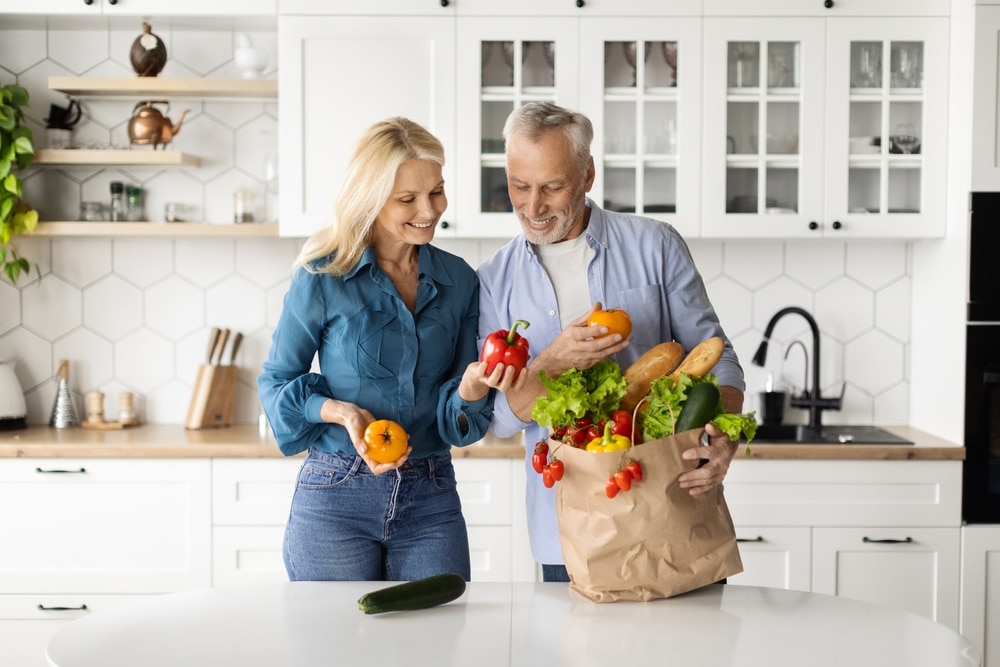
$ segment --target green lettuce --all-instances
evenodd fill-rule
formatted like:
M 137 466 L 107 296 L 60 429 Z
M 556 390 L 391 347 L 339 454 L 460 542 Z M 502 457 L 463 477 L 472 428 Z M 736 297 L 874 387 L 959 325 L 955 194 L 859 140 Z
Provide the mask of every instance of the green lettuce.
M 567 427 L 574 424 L 579 419 L 586 416 L 595 422 L 605 418 L 616 409 L 626 390 L 625 381 L 619 365 L 614 360 L 606 359 L 585 370 L 570 369 L 554 378 L 547 376 L 543 371 L 538 375 L 547 392 L 546 396 L 539 397 L 532 408 L 532 417 L 539 425 L 552 429 Z

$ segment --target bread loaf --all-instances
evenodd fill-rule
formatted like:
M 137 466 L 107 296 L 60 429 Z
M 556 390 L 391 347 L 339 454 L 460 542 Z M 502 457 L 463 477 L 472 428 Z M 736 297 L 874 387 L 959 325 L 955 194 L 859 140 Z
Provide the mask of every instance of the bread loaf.
M 694 377 L 701 377 L 712 370 L 721 357 L 724 349 L 724 340 L 719 337 L 712 337 L 703 341 L 690 351 L 680 364 L 669 375 L 675 382 L 679 380 L 682 372 Z
M 672 372 L 681 361 L 684 356 L 684 349 L 678 342 L 669 341 L 655 346 L 642 355 L 639 359 L 627 368 L 624 374 L 626 385 L 626 395 L 620 400 L 619 408 L 632 412 L 638 404 L 649 392 L 652 382 L 659 378 Z

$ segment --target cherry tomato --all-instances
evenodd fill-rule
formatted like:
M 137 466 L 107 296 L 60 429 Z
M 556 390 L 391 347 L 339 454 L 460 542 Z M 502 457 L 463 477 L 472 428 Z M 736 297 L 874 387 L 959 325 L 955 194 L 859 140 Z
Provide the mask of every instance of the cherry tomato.
M 632 481 L 637 482 L 642 482 L 642 469 L 641 464 L 637 461 L 633 460 L 626 464 L 625 469 L 627 471 L 632 475 Z
M 396 461 L 406 452 L 409 436 L 401 425 L 393 421 L 384 419 L 374 421 L 368 425 L 364 433 L 364 440 L 367 447 L 367 455 L 373 460 L 379 463 L 391 463 Z
M 632 481 L 632 476 L 627 469 L 623 469 L 616 472 L 613 478 L 622 491 L 628 491 L 631 489 Z
M 620 489 L 615 477 L 611 477 L 606 484 L 605 490 L 608 498 L 613 498 L 619 493 Z
M 610 308 L 610 309 L 594 311 L 588 318 L 588 326 L 604 326 L 608 328 L 608 335 L 616 333 L 620 334 L 624 338 L 628 338 L 632 330 L 632 322 L 629 315 L 625 310 L 618 308 Z
M 543 470 L 542 477 L 543 485 L 547 488 L 551 488 L 554 486 L 555 482 L 550 466 L 546 465 Z
M 531 460 L 533 469 L 538 473 L 541 474 L 547 463 L 547 458 L 548 446 L 545 442 L 539 441 L 535 446 L 534 452 Z
M 549 466 L 550 471 L 553 479 L 557 482 L 563 478 L 564 474 L 564 465 L 562 461 L 557 459 L 553 459 Z

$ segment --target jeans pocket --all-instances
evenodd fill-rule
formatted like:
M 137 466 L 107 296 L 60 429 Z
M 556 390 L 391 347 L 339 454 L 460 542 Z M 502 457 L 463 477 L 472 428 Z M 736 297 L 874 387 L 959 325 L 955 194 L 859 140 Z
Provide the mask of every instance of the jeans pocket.
M 431 466 L 430 473 L 431 481 L 435 489 L 442 492 L 450 492 L 456 490 L 457 486 L 457 482 L 453 465 L 450 458 L 445 458 Z
M 318 489 L 333 488 L 344 484 L 356 474 L 356 466 L 353 465 L 353 461 L 348 462 L 348 457 L 338 457 L 330 461 L 311 459 L 307 460 L 299 471 L 297 487 L 301 489 Z

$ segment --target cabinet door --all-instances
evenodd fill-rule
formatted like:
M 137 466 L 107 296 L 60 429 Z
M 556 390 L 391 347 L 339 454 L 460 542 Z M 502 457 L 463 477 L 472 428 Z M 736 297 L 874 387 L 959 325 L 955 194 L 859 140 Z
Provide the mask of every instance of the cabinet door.
M 280 195 L 280 233 L 285 236 L 306 236 L 333 222 L 334 202 L 348 158 L 362 132 L 375 122 L 391 116 L 404 116 L 425 126 L 443 142 L 446 154 L 445 180 L 448 196 L 455 197 L 454 104 L 454 20 L 450 17 L 357 17 L 281 16 L 278 22 L 279 57 L 282 71 L 279 81 L 280 174 L 283 185 Z M 451 206 L 442 219 L 442 226 L 450 220 Z M 438 232 L 439 236 L 451 233 L 442 228 Z
M 967 525 L 962 528 L 962 594 L 961 633 L 976 645 L 983 656 L 983 667 L 1000 667 L 1000 525 Z
M 302 464 L 303 457 L 283 459 L 212 459 L 213 526 L 284 526 L 287 520 L 298 472 Z
M 212 585 L 216 587 L 255 583 L 289 581 L 283 560 L 284 525 L 279 526 L 217 526 L 213 528 L 213 552 Z
M 810 591 L 811 551 L 811 533 L 809 527 L 738 526 L 736 531 L 739 550 L 744 569 L 742 573 L 727 578 L 730 584 L 770 587 L 804 591 Z
M 282 15 L 373 15 L 373 3 L 360 2 L 356 0 L 277 0 L 278 12 Z M 377 4 L 378 13 L 388 16 L 439 15 L 454 14 L 455 1 L 444 2 L 437 0 L 380 0 Z
M 277 10 L 277 0 L 222 0 L 209 3 L 197 0 L 36 0 L 30 2 L 17 2 L 10 0 L 0 0 L 0 13 L 63 14 L 149 15 L 170 16 L 197 15 L 255 15 L 274 16 Z
M 507 190 L 502 129 L 508 115 L 517 107 L 529 101 L 551 101 L 572 108 L 577 104 L 577 33 L 575 20 L 543 18 L 526 21 L 514 18 L 458 18 L 458 48 L 457 79 L 462 98 L 459 102 L 457 160 L 459 166 L 457 235 L 467 237 L 511 238 L 521 230 L 512 210 Z
M 823 19 L 705 19 L 704 68 L 705 108 L 703 138 L 703 237 L 747 237 L 778 238 L 801 237 L 811 235 L 810 223 L 820 220 L 823 213 L 823 148 L 825 31 Z
M 25 459 L 4 461 L 0 467 L 0 590 L 6 593 L 100 593 L 167 592 L 210 585 L 210 477 L 208 460 Z
M 890 19 L 833 19 L 829 20 L 826 113 L 826 144 L 825 211 L 821 224 L 825 233 L 831 236 L 868 237 L 920 237 L 943 236 L 947 173 L 948 19 L 902 17 Z
M 1000 66 L 1000 6 L 976 6 L 974 8 L 975 34 L 975 47 L 973 82 L 973 147 L 972 190 L 977 191 L 1000 191 L 1000 103 Z
M 673 224 L 682 234 L 695 235 L 699 232 L 700 210 L 699 192 L 701 153 L 701 20 L 692 18 L 649 18 L 645 20 L 584 17 L 581 21 L 581 73 L 581 105 L 594 123 L 595 138 L 593 149 L 597 177 L 590 195 L 608 210 L 637 213 Z
M 901 609 L 926 617 L 957 630 L 958 620 L 960 573 L 959 569 L 960 529 L 956 528 L 813 528 L 813 560 L 812 591 L 842 596 Z

